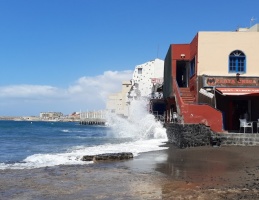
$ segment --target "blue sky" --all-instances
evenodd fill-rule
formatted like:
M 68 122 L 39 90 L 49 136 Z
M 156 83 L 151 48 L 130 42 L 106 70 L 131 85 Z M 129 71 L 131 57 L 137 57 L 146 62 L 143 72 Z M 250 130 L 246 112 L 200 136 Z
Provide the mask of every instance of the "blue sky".
M 129 80 L 136 65 L 141 64 L 156 58 L 164 59 L 170 43 L 189 43 L 198 31 L 233 31 L 239 27 L 249 27 L 251 17 L 257 18 L 254 23 L 259 23 L 258 9 L 259 5 L 259 0 L 219 0 L 215 1 L 197 0 L 188 0 L 184 1 L 178 0 L 0 0 L 0 65 L 1 69 L 0 78 L 0 115 L 9 116 L 36 115 L 43 111 L 59 111 L 67 114 L 77 111 L 104 109 L 106 99 L 108 94 L 121 91 L 121 80 Z

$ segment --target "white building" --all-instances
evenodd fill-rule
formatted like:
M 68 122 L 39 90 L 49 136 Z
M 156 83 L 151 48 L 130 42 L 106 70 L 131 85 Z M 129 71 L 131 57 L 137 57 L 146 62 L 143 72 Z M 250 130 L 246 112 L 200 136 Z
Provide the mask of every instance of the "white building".
M 50 120 L 61 119 L 59 118 L 63 117 L 63 113 L 59 112 L 40 112 L 40 117 L 41 119 Z
M 91 111 L 81 112 L 80 115 L 80 120 L 87 120 L 92 119 L 90 120 L 97 119 L 105 119 L 106 111 L 104 110 L 100 110 L 96 111 Z
M 106 107 L 107 111 L 113 113 L 126 117 L 128 117 L 129 113 L 129 105 L 131 100 L 143 97 L 144 98 L 150 98 L 153 91 L 155 85 L 163 83 L 164 61 L 159 59 L 153 60 L 140 65 L 137 65 L 134 70 L 132 80 L 130 81 L 124 81 L 122 84 L 122 91 L 118 93 L 112 94 L 108 97 L 107 105 Z
M 123 81 L 122 84 L 122 88 L 121 92 L 116 93 L 109 95 L 107 102 L 106 108 L 108 112 L 114 113 L 118 115 L 124 116 L 128 116 L 128 110 L 129 112 L 128 105 L 129 107 L 127 100 L 128 92 L 130 91 L 131 87 L 131 82 L 129 81 Z
M 134 96 L 143 97 L 150 97 L 152 92 L 153 87 L 157 84 L 161 84 L 163 83 L 164 69 L 164 61 L 159 59 L 155 59 L 155 60 L 150 61 L 143 64 L 139 65 L 136 66 L 133 74 L 132 83 L 133 86 L 130 92 L 129 96 L 134 98 Z

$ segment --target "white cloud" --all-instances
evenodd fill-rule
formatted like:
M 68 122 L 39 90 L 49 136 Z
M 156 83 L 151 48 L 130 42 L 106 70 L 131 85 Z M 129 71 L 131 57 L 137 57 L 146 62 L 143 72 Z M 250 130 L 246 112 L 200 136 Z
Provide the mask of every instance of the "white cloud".
M 71 94 L 87 96 L 92 95 L 98 96 L 104 99 L 106 99 L 108 94 L 120 91 L 122 86 L 121 85 L 122 81 L 126 80 L 130 80 L 132 77 L 132 71 L 107 71 L 102 75 L 101 75 L 94 77 L 82 77 L 76 81 L 75 85 L 73 85 L 68 88 L 68 92 Z
M 122 81 L 131 80 L 133 71 L 128 70 L 126 71 L 107 71 L 100 75 L 92 77 L 85 76 L 80 78 L 67 88 L 59 88 L 54 86 L 44 85 L 13 85 L 0 87 L 0 115 L 37 115 L 41 112 L 46 111 L 59 111 L 67 114 L 76 111 L 82 110 L 105 109 L 106 100 L 108 95 L 112 93 L 121 92 Z
M 58 93 L 59 89 L 55 87 L 43 85 L 10 85 L 12 86 L 0 87 L 0 97 L 11 98 L 28 98 L 32 97 L 36 98 L 43 97 L 52 96 Z

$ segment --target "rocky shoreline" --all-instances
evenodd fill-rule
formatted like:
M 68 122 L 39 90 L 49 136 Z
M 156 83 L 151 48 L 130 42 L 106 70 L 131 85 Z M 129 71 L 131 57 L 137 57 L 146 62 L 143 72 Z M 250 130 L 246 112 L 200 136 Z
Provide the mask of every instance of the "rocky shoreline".
M 166 144 L 169 148 L 165 150 L 144 153 L 132 159 L 126 160 L 120 160 L 113 162 L 97 162 L 94 164 L 67 166 L 46 167 L 37 169 L 11 170 L 4 170 L 0 171 L 0 199 L 81 199 L 190 199 L 252 199 L 259 199 L 259 156 L 258 158 L 259 147 L 241 147 L 237 146 L 225 147 L 211 147 L 211 146 L 180 149 L 175 147 L 170 144 Z

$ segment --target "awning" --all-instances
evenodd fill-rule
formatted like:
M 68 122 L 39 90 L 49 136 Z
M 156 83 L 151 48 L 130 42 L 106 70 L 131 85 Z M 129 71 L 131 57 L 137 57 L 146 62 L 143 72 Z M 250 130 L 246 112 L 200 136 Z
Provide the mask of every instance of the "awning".
M 216 91 L 223 95 L 251 95 L 258 94 L 259 96 L 259 88 L 232 88 L 226 87 L 228 88 L 216 88 Z

